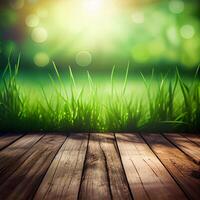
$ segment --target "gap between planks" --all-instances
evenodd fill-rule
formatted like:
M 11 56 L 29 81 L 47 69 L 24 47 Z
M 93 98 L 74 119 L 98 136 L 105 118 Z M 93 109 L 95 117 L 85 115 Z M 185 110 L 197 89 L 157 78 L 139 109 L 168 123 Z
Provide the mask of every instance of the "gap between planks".
M 43 135 L 29 134 L 27 134 L 8 146 L 8 147 L 0 151 L 0 183 L 2 184 L 13 172 L 23 164 L 23 163 L 30 155 L 31 154 L 27 152 L 43 137 Z
M 79 134 L 71 134 L 66 140 L 57 154 L 51 165 L 48 170 L 34 197 L 35 200 L 46 199 L 50 200 L 51 199 L 67 199 L 77 199 L 78 195 L 79 189 L 85 157 L 88 143 L 88 134 Z
M 169 133 L 165 133 L 164 136 L 165 137 L 174 145 L 183 152 L 191 159 L 196 163 L 200 165 L 200 146 L 190 140 L 186 137 L 179 135 L 181 134 Z
M 200 195 L 200 173 L 199 166 L 195 163 L 189 159 L 187 155 L 175 146 L 168 140 L 166 138 L 159 134 L 147 134 L 143 133 L 145 134 L 141 134 L 145 141 L 150 147 L 154 153 L 159 159 L 166 168 L 177 183 L 182 189 L 186 195 L 189 199 L 194 199 L 198 200 Z
M 0 150 L 3 150 L 4 149 L 10 145 L 15 142 L 22 137 L 23 137 L 23 134 L 3 134 L 5 135 L 0 135 Z
M 86 158 L 85 165 L 85 169 L 83 175 L 79 196 L 79 199 L 132 199 L 132 196 L 129 187 L 122 165 L 119 155 L 115 139 L 114 134 L 111 133 L 107 134 L 90 134 L 90 138 L 88 146 L 88 152 Z
M 182 134 L 182 135 L 191 141 L 199 146 L 200 146 L 200 135 L 190 134 Z
M 179 187 L 185 190 L 188 196 L 194 198 L 198 195 L 198 191 L 192 196 L 188 195 L 193 191 L 198 190 L 199 182 L 194 186 L 194 190 L 191 189 L 191 183 L 186 181 L 185 185 L 189 187 L 188 191 L 184 187 L 184 181 L 181 182 L 182 179 L 170 171 L 170 167 L 158 156 L 156 152 L 147 141 L 145 143 L 142 137 L 138 134 L 94 134 L 92 133 L 89 140 L 88 134 L 72 134 L 67 138 L 63 139 L 58 148 L 54 151 L 53 156 L 49 152 L 50 162 L 48 155 L 44 156 L 45 152 L 40 151 L 42 157 L 46 157 L 46 159 L 39 158 L 41 163 L 40 168 L 37 168 L 41 173 L 38 180 L 34 179 L 35 183 L 31 183 L 32 187 L 15 186 L 13 190 L 15 194 L 7 193 L 9 199 L 16 198 L 20 193 L 20 199 L 26 199 L 28 194 L 37 199 L 67 199 L 96 199 L 125 199 L 148 199 L 152 198 L 157 199 L 169 199 L 176 196 L 177 199 L 184 199 L 185 197 Z M 0 196 L 5 193 L 6 187 L 10 186 L 13 187 L 12 181 L 15 180 L 12 176 L 23 176 L 23 167 L 27 166 L 27 163 L 32 166 L 26 174 L 33 176 L 36 171 L 34 163 L 30 164 L 35 155 L 25 153 L 20 159 L 24 160 L 16 171 L 12 174 L 3 186 L 4 191 L 0 185 Z M 33 144 L 31 153 L 35 154 L 37 149 L 33 146 L 40 148 L 38 144 L 41 138 Z M 2 151 L 0 153 L 19 142 L 24 137 L 22 137 Z M 58 186 L 61 180 L 62 185 L 61 190 Z M 195 169 L 192 164 L 190 170 Z M 174 182 L 173 177 L 178 183 L 178 185 Z M 190 176 L 185 172 L 185 177 Z M 142 169 L 140 169 L 139 163 L 141 163 Z M 160 177 L 156 177 L 156 173 L 160 175 Z M 155 195 L 159 188 L 159 194 Z M 28 182 L 22 181 L 23 185 Z M 25 187 L 27 191 L 22 191 Z M 48 145 L 52 146 L 51 141 Z M 148 180 L 149 175 L 152 179 Z M 128 157 L 129 163 L 126 162 Z M 144 177 L 148 174 L 147 179 Z M 46 160 L 49 164 L 45 164 Z M 42 166 L 42 163 L 47 166 Z M 92 193 L 88 194 L 89 190 Z M 133 172 L 131 175 L 129 171 Z M 132 177 L 134 173 L 136 176 Z M 126 147 L 128 149 L 122 149 Z M 194 180 L 190 179 L 191 182 Z M 162 184 L 164 185 L 164 190 Z
M 145 142 L 140 135 L 135 133 L 136 134 L 116 134 L 117 141 L 125 171 L 134 199 L 174 199 L 172 198 L 181 199 L 186 199 L 185 195 L 160 161 Z
M 26 158 L 24 162 L 5 180 L 3 184 L 0 185 L 0 199 L 27 199 L 32 197 L 40 184 L 42 179 L 55 156 L 57 152 L 63 143 L 66 137 L 61 135 L 56 135 L 52 134 L 50 135 L 46 135 L 27 152 L 23 155 L 21 159 Z

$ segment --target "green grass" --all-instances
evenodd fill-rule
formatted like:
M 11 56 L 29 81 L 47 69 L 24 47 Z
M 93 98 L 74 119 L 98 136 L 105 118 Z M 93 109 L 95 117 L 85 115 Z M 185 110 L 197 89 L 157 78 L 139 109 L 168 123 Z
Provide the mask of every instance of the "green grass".
M 129 72 L 129 66 L 127 66 L 124 79 L 120 87 L 115 81 L 115 68 L 114 66 L 110 76 L 109 85 L 101 83 L 102 88 L 100 88 L 88 71 L 86 72 L 87 80 L 87 86 L 82 86 L 78 85 L 70 67 L 67 72 L 69 79 L 67 84 L 59 72 L 54 62 L 53 64 L 55 76 L 49 75 L 51 92 L 45 88 L 45 84 L 40 87 L 39 92 L 36 88 L 32 93 L 26 91 L 24 85 L 18 81 L 19 57 L 17 64 L 13 67 L 9 62 L 1 77 L 0 104 L 0 132 L 15 131 L 31 131 L 84 132 L 132 132 L 136 131 L 151 132 L 199 132 L 200 128 L 200 84 L 197 78 L 198 69 L 191 82 L 187 83 L 183 79 L 177 70 L 174 77 L 170 77 L 166 74 L 155 80 L 153 71 L 150 79 L 145 77 L 141 72 L 140 77 L 140 84 L 143 84 L 142 95 L 138 95 L 137 88 L 129 87 L 129 82 L 128 78 Z M 32 96 L 34 92 L 38 95 Z

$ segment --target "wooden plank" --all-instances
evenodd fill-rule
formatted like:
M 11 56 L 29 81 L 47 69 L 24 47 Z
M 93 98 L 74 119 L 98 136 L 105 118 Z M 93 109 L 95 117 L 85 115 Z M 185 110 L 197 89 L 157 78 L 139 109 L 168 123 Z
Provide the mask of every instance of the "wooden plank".
M 190 199 L 194 199 L 198 200 L 200 196 L 200 171 L 199 166 L 190 160 L 183 152 L 178 149 L 165 138 L 159 134 L 142 134 L 142 135 L 155 153 L 178 183 L 185 192 Z
M 79 195 L 79 199 L 88 200 L 107 200 L 111 199 L 111 194 L 109 186 L 108 174 L 107 173 L 105 156 L 103 151 L 100 145 L 99 137 L 95 134 L 90 134 L 90 139 L 89 141 L 87 154 L 85 163 L 83 175 Z
M 9 146 L 5 149 L 0 152 L 0 184 L 4 182 L 18 167 L 22 164 L 29 155 L 28 154 L 24 155 L 40 138 L 44 135 L 29 134 L 19 139 L 14 143 Z M 23 154 L 24 156 L 22 157 Z
M 110 188 L 112 199 L 132 199 L 131 193 L 130 193 L 128 184 L 123 168 L 119 155 L 119 154 L 115 139 L 114 134 L 110 133 L 106 134 L 96 134 L 95 136 L 96 138 L 99 142 L 100 147 L 103 153 L 106 166 L 106 170 L 107 170 Z
M 165 137 L 169 140 L 182 151 L 192 159 L 195 163 L 200 164 L 200 147 L 196 144 L 192 142 L 185 137 L 182 136 L 178 134 L 173 134 L 167 133 L 169 134 L 164 134 Z
M 46 199 L 50 200 L 59 199 L 71 199 L 69 200 L 77 199 L 79 190 L 84 162 L 87 148 L 88 140 L 88 134 L 74 134 L 69 136 L 56 156 L 44 178 L 34 198 L 35 200 Z
M 134 199 L 152 199 L 156 200 L 157 199 L 161 200 L 166 199 L 186 199 L 185 195 L 170 175 L 166 169 L 150 149 L 144 141 L 139 134 L 116 134 L 117 142 L 121 156 L 125 171 Z
M 51 134 L 53 135 L 47 135 L 44 137 L 30 149 L 27 153 L 30 155 L 14 173 L 1 185 L 0 186 L 0 199 L 11 199 L 9 200 L 17 199 L 24 200 L 28 199 L 32 199 L 34 194 L 38 187 L 47 170 L 55 156 L 57 152 L 61 146 L 63 144 L 66 137 L 62 135 L 57 135 Z
M 21 137 L 22 137 L 22 134 L 6 134 L 1 136 L 0 137 L 0 150 L 1 150 L 8 146 L 14 142 Z
M 194 134 L 183 134 L 184 138 L 185 137 L 196 144 L 200 146 L 200 135 Z

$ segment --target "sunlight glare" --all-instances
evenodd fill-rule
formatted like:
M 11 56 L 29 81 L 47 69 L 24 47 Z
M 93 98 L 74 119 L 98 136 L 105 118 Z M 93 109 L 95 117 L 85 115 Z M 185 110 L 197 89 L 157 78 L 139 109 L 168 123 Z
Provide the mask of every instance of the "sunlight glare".
M 119 8 L 114 4 L 115 0 L 84 0 L 80 2 L 80 0 L 68 1 L 61 1 L 61 3 L 55 5 L 55 7 L 52 7 L 49 13 L 52 13 L 51 18 L 48 18 L 48 21 L 51 21 L 51 24 L 56 24 L 57 29 L 52 30 L 57 34 L 56 32 L 59 31 L 60 36 L 58 40 L 69 41 L 70 37 L 77 38 L 74 43 L 73 53 L 79 52 L 83 49 L 87 49 L 91 51 L 94 49 L 100 48 L 109 49 L 112 43 L 113 46 L 113 39 L 119 39 L 125 31 L 124 25 L 120 24 L 120 31 L 119 28 L 119 20 L 115 18 L 119 15 Z
M 84 3 L 84 7 L 87 13 L 93 15 L 98 15 L 101 11 L 103 7 L 103 3 L 102 0 L 88 0 Z

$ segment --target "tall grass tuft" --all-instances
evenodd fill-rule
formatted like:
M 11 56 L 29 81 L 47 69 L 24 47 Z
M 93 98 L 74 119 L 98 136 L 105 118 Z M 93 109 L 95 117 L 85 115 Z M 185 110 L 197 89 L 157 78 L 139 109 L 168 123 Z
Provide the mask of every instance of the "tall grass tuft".
M 55 73 L 55 77 L 49 75 L 53 92 L 51 96 L 46 90 L 44 86 L 41 86 L 41 94 L 43 100 L 39 99 L 32 101 L 30 94 L 26 93 L 18 82 L 17 77 L 19 72 L 20 56 L 15 66 L 11 66 L 10 61 L 2 74 L 0 85 L 0 131 L 49 131 L 76 132 L 133 132 L 137 131 L 158 132 L 168 131 L 199 132 L 200 128 L 200 86 L 198 78 L 199 68 L 197 70 L 191 84 L 187 83 L 177 70 L 174 77 L 168 77 L 168 74 L 163 75 L 155 82 L 154 69 L 152 72 L 151 78 L 147 79 L 141 72 L 141 81 L 145 87 L 143 96 L 139 98 L 133 89 L 128 89 L 129 63 L 126 69 L 125 75 L 122 87 L 120 91 L 114 83 L 115 69 L 114 65 L 110 77 L 110 93 L 108 94 L 101 90 L 94 82 L 88 70 L 86 73 L 88 86 L 77 87 L 76 79 L 70 66 L 68 69 L 69 84 L 66 84 L 55 63 L 53 61 L 53 66 Z
M 16 81 L 16 77 L 18 73 L 20 56 L 19 55 L 18 61 L 14 68 L 14 70 L 12 70 L 11 65 L 9 60 L 8 63 L 5 69 L 1 78 L 2 86 L 0 94 L 0 126 L 2 130 L 5 130 L 9 128 L 12 131 L 17 130 L 19 129 L 21 125 L 21 121 L 25 103 L 25 98 L 23 98 L 23 94 L 21 93 L 20 88 Z

